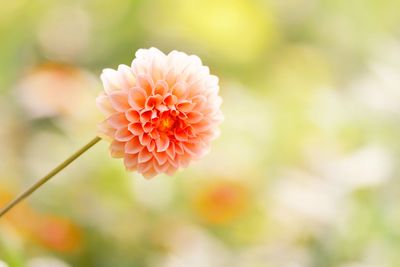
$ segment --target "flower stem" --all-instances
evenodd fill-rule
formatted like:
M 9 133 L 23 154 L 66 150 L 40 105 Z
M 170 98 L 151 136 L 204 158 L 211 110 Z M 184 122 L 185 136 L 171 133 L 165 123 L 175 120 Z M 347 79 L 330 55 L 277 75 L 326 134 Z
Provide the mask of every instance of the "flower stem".
M 77 151 L 64 161 L 52 170 L 45 176 L 28 188 L 13 200 L 10 202 L 0 210 L 0 218 L 10 210 L 16 205 L 34 192 L 58 173 L 66 167 L 85 152 L 102 139 L 97 136 L 84 146 Z

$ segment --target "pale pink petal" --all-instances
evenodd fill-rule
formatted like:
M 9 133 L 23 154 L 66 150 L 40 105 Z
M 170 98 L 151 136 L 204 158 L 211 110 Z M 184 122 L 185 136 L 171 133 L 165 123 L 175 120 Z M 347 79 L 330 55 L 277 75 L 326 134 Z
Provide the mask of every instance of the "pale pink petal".
M 128 66 L 122 64 L 118 66 L 118 72 L 120 72 L 125 86 L 126 86 L 127 89 L 130 88 L 134 87 L 136 83 L 136 79 L 132 69 Z
M 152 164 L 150 165 L 149 163 L 150 167 L 147 170 L 142 173 L 144 178 L 149 179 L 153 178 L 156 174 L 157 176 L 157 172 Z
M 126 127 L 126 126 L 129 122 L 126 118 L 124 113 L 114 113 L 114 114 L 110 116 L 107 120 L 110 125 L 114 128 L 117 129 Z
M 196 156 L 197 152 L 198 154 L 199 148 L 199 147 L 192 143 L 183 143 L 183 147 L 184 151 L 192 156 Z
M 125 115 L 127 119 L 131 122 L 138 122 L 140 119 L 140 115 L 138 111 L 133 109 L 128 109 L 130 110 L 125 111 Z
M 130 140 L 131 141 L 126 142 L 124 149 L 127 154 L 135 154 L 139 153 L 142 149 L 143 147 L 138 138 L 139 137 L 135 137 Z
M 153 110 L 149 110 L 151 109 L 147 110 L 142 110 L 140 113 L 140 120 L 143 124 L 144 123 L 151 121 L 152 116 L 153 114 Z
M 147 98 L 145 105 L 146 109 L 151 109 L 155 108 L 162 103 L 163 99 L 164 98 L 160 95 L 155 95 Z
M 167 161 L 163 164 L 160 165 L 157 161 L 158 160 L 153 159 L 153 165 L 154 169 L 158 172 L 156 173 L 164 173 L 168 170 L 170 165 Z
M 162 152 L 166 150 L 167 150 L 167 149 L 169 145 L 170 139 L 165 135 L 161 135 L 160 138 L 156 139 L 157 152 Z
M 153 90 L 152 94 L 155 95 L 159 95 L 163 96 L 167 94 L 169 89 L 168 83 L 166 81 L 162 80 L 158 80 Z
M 174 136 L 178 141 L 183 142 L 188 140 L 188 138 L 186 134 L 183 130 L 175 130 Z
M 123 87 L 123 82 L 122 80 L 119 72 L 112 69 L 104 69 L 100 77 L 103 83 L 104 88 L 107 93 L 110 93 L 117 90 L 121 90 Z
M 160 58 L 159 60 L 156 56 L 153 60 L 151 68 L 151 76 L 154 82 L 155 83 L 160 80 L 164 77 L 164 70 L 163 63 L 165 62 L 160 62 Z M 154 88 L 153 89 L 154 91 Z
M 179 156 L 178 159 L 178 166 L 185 168 L 189 165 L 191 158 L 186 156 Z
M 206 106 L 207 102 L 207 98 L 205 96 L 201 95 L 197 95 L 193 97 L 189 100 L 196 106 L 194 108 L 197 110 L 202 110 L 203 107 Z
M 176 96 L 171 94 L 169 94 L 164 98 L 164 102 L 166 106 L 170 108 L 176 104 L 178 100 Z
M 178 83 L 174 84 L 171 90 L 172 90 L 172 94 L 179 98 L 183 98 L 185 96 L 186 92 L 186 87 L 185 83 L 181 82 L 176 82 Z
M 108 120 L 104 120 L 104 121 L 98 124 L 98 135 L 104 139 L 111 140 L 113 139 L 114 135 L 116 130 L 112 127 L 111 127 L 107 121 Z
M 177 82 L 177 74 L 175 69 L 172 65 L 172 67 L 170 67 L 165 77 L 165 80 L 170 86 L 173 85 Z
M 151 95 L 152 91 L 153 91 L 154 83 L 151 77 L 147 75 L 139 75 L 137 78 L 137 85 L 145 91 L 147 95 Z
M 154 140 L 159 138 L 160 134 L 158 130 L 157 129 L 153 129 L 149 134 L 150 137 Z
M 138 163 L 138 159 L 136 155 L 126 154 L 124 156 L 124 164 L 127 170 L 129 171 L 133 171 L 137 170 Z
M 128 101 L 131 107 L 136 109 L 138 110 L 144 108 L 146 100 L 146 92 L 142 89 L 136 87 L 130 90 L 129 89 L 128 97 Z
M 179 168 L 179 155 L 175 155 L 175 157 L 173 159 L 169 158 L 167 159 L 169 164 L 170 165 L 174 167 L 175 168 Z
M 166 174 L 170 176 L 175 175 L 173 174 L 177 171 L 177 167 L 171 166 L 173 165 L 168 165 L 168 168 L 165 172 Z
M 143 132 L 142 124 L 139 122 L 135 123 L 130 123 L 128 126 L 129 131 L 135 135 L 138 136 L 142 134 L 143 134 L 144 130 Z
M 176 105 L 177 109 L 182 112 L 187 112 L 191 111 L 194 107 L 195 105 L 190 101 L 189 101 L 186 100 L 182 101 Z
M 172 159 L 174 158 L 176 154 L 175 149 L 175 144 L 172 142 L 170 142 L 168 147 L 166 151 L 167 155 Z
M 149 151 L 148 151 L 147 147 L 144 147 L 139 153 L 138 158 L 138 162 L 141 163 L 146 162 L 153 158 L 153 154 Z
M 143 134 L 139 136 L 140 143 L 144 146 L 146 146 L 150 143 L 152 139 L 151 138 L 148 134 Z
M 202 132 L 206 131 L 211 128 L 215 126 L 211 124 L 207 121 L 201 121 L 197 123 L 192 125 L 194 129 L 198 132 Z
M 116 111 L 112 106 L 108 97 L 108 96 L 103 93 L 96 98 L 96 103 L 99 109 L 107 116 L 112 114 L 116 112 Z
M 156 146 L 155 142 L 156 141 L 152 140 L 151 141 L 147 146 L 147 148 L 149 152 L 153 152 Z
M 147 133 L 151 132 L 152 131 L 154 127 L 152 123 L 151 122 L 147 122 L 142 125 L 143 129 L 144 132 Z
M 181 142 L 177 143 L 175 143 L 175 150 L 176 154 L 181 155 L 184 153 L 183 147 Z
M 128 101 L 127 93 L 122 91 L 117 91 L 109 94 L 109 100 L 112 106 L 115 110 L 119 112 L 123 112 L 130 108 Z
M 117 130 L 116 130 L 115 134 L 115 138 L 117 141 L 124 142 L 131 140 L 133 137 L 132 133 L 126 128 L 121 128 Z
M 125 155 L 124 146 L 125 144 L 122 142 L 121 142 L 114 140 L 110 145 L 110 152 L 112 156 L 113 157 L 117 158 L 121 158 Z
M 142 174 L 146 173 L 148 171 L 152 168 L 152 164 L 149 160 L 148 162 L 140 163 L 138 163 L 138 172 Z
M 187 116 L 187 122 L 191 124 L 194 124 L 200 122 L 203 118 L 204 117 L 202 113 L 198 112 L 191 111 L 193 112 L 190 112 L 186 114 Z
M 168 158 L 168 156 L 166 152 L 155 152 L 157 153 L 153 153 L 154 158 L 157 160 L 158 164 L 162 165 L 163 164 L 167 162 Z

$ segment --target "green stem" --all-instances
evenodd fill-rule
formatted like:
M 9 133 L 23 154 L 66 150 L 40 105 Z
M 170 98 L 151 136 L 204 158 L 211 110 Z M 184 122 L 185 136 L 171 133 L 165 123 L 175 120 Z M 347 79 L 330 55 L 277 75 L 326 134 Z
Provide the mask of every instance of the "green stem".
M 51 171 L 45 176 L 31 186 L 10 202 L 0 210 L 0 218 L 10 210 L 16 205 L 34 192 L 58 173 L 66 167 L 85 152 L 102 139 L 97 136 L 84 146 L 77 151 Z

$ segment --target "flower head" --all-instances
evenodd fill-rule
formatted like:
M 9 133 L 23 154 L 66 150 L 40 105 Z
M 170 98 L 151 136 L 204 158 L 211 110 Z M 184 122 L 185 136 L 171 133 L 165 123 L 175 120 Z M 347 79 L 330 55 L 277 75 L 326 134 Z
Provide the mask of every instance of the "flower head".
M 136 170 L 149 179 L 159 173 L 165 173 L 171 175 L 180 167 L 186 167 L 191 160 L 201 157 L 209 148 L 211 141 L 217 137 L 219 132 L 218 127 L 223 118 L 220 108 L 222 100 L 218 95 L 219 88 L 217 76 L 210 75 L 208 67 L 202 65 L 201 60 L 196 56 L 174 51 L 166 55 L 155 48 L 138 50 L 131 66 L 119 65 L 118 70 L 105 69 L 101 76 L 105 91 L 97 99 L 98 106 L 108 118 L 99 125 L 100 134 L 111 141 L 110 149 L 112 157 L 123 158 L 126 169 L 132 171 Z

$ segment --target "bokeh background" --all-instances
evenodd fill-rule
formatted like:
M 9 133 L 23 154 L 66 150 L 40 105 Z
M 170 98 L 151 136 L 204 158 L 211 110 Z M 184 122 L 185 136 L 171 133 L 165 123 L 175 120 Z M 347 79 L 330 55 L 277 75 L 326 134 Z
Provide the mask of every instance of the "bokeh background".
M 103 88 L 98 80 L 102 69 L 130 63 L 137 49 L 154 46 L 165 52 L 175 49 L 199 55 L 214 75 L 219 76 L 225 117 L 220 138 L 214 142 L 210 155 L 172 177 L 162 176 L 147 181 L 136 173 L 126 173 L 122 162 L 109 157 L 106 141 L 99 143 L 0 222 L 0 266 L 21 267 L 115 266 L 121 267 L 400 267 L 400 141 L 400 0 L 218 0 L 0 0 L 0 201 L 2 205 L 92 138 L 102 117 L 95 105 L 95 98 Z

